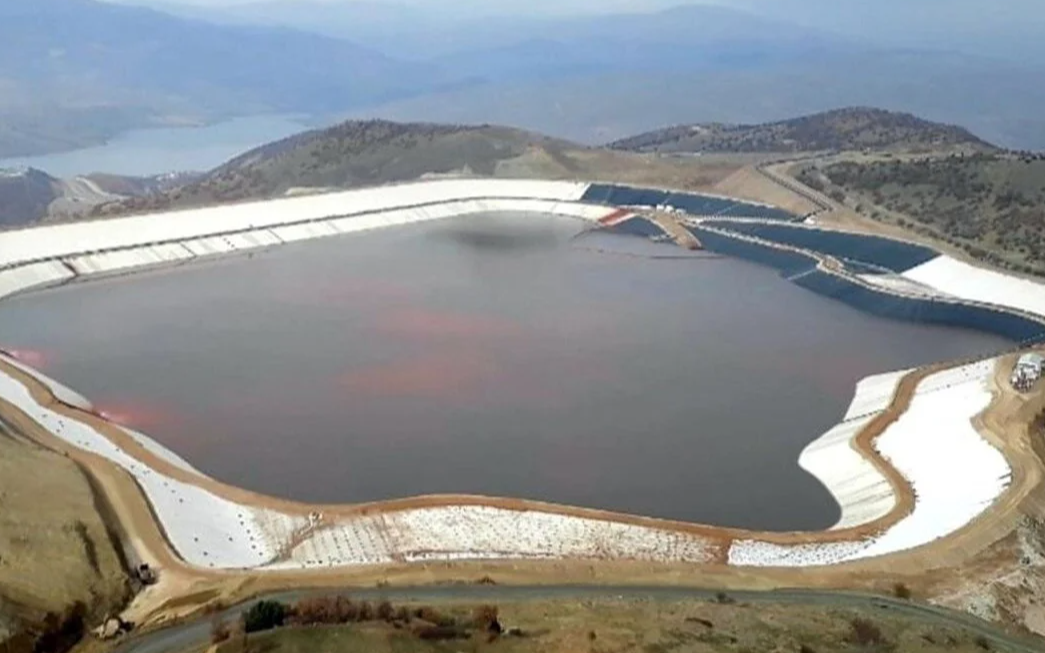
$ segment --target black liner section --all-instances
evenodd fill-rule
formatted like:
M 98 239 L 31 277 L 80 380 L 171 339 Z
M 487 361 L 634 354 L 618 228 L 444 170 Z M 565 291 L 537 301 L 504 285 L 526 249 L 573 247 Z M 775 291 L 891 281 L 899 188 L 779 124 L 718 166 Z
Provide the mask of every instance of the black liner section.
M 707 222 L 708 226 L 756 237 L 761 239 L 805 249 L 867 266 L 883 268 L 895 272 L 903 272 L 936 258 L 940 254 L 931 248 L 885 237 L 846 233 L 791 225 L 712 221 Z
M 756 243 L 705 230 L 699 226 L 689 226 L 689 230 L 697 237 L 708 251 L 743 259 L 779 269 L 787 279 L 804 288 L 835 299 L 874 315 L 893 319 L 969 328 L 998 335 L 1018 343 L 1028 343 L 1045 339 L 1045 323 L 1017 314 L 981 306 L 894 295 L 887 291 L 868 288 L 836 275 L 817 269 L 817 259 L 811 254 L 777 249 L 771 245 Z
M 781 209 L 747 202 L 692 193 L 675 192 L 608 184 L 591 184 L 580 201 L 591 203 L 598 203 L 616 206 L 639 206 L 654 207 L 660 205 L 670 205 L 697 216 L 724 216 L 786 221 L 794 221 L 800 217 Z

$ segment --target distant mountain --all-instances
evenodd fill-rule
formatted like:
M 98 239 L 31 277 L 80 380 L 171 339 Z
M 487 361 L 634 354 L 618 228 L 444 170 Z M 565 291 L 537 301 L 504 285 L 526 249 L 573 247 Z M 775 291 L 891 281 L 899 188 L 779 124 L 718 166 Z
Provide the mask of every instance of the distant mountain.
M 688 69 L 722 61 L 729 63 L 758 61 L 767 56 L 778 60 L 815 52 L 853 50 L 852 42 L 823 32 L 719 6 L 685 4 L 661 11 L 627 12 L 609 7 L 592 15 L 566 16 L 508 15 L 491 10 L 474 12 L 456 11 L 450 6 L 427 6 L 364 1 L 334 2 L 319 0 L 267 0 L 239 5 L 164 9 L 227 24 L 281 25 L 350 40 L 393 57 L 440 63 L 446 70 L 465 75 L 484 74 L 499 82 L 518 73 L 526 78 L 547 70 L 559 75 L 597 62 L 599 71 L 645 68 Z M 545 65 L 552 57 L 561 64 L 558 69 Z
M 711 68 L 732 69 L 864 51 L 868 48 L 826 33 L 722 7 L 698 5 L 686 5 L 659 12 L 534 19 L 490 19 L 463 24 L 447 34 L 434 33 L 421 41 L 427 43 L 437 63 L 462 73 L 502 81 L 515 78 L 514 72 L 560 74 L 559 70 L 601 74 L 631 71 L 658 71 L 663 73 Z
M 839 11 L 839 0 L 736 0 L 740 7 L 760 14 L 870 40 L 883 47 L 898 48 L 928 48 L 984 56 L 1008 58 L 1016 62 L 1045 61 L 1045 43 L 1040 36 L 1045 33 L 1045 17 L 1040 0 L 1007 0 L 991 5 L 991 11 L 984 11 L 982 3 L 975 0 L 918 1 L 904 0 L 876 0 L 872 2 L 847 2 L 844 11 Z
M 16 227 L 34 222 L 46 215 L 50 204 L 60 195 L 61 182 L 39 170 L 28 168 L 19 170 L 0 169 L 0 228 Z
M 174 1 L 156 0 L 137 0 L 124 3 L 147 6 L 172 15 L 226 25 L 241 25 L 290 28 L 361 43 L 393 34 L 421 31 L 421 26 L 428 25 L 430 30 L 438 30 L 461 21 L 462 15 L 449 13 L 446 7 L 429 7 L 387 2 L 356 0 L 349 2 L 331 2 L 327 0 L 266 0 L 224 5 L 191 4 Z
M 961 127 L 931 122 L 910 114 L 870 108 L 855 107 L 835 110 L 776 122 L 753 125 L 712 123 L 676 126 L 652 131 L 613 142 L 608 146 L 614 149 L 656 153 L 703 152 L 763 152 L 788 153 L 851 150 L 939 150 L 963 148 L 978 151 L 989 151 L 998 149 Z
M 652 70 L 497 83 L 432 94 L 352 112 L 347 117 L 463 123 L 488 122 L 511 125 L 585 143 L 605 143 L 668 125 L 709 122 L 758 124 L 848 106 L 873 106 L 915 114 L 935 121 L 961 125 L 990 142 L 1012 149 L 1045 149 L 1045 72 L 1045 66 L 1019 65 L 951 54 L 896 51 L 806 58 L 779 64 L 770 62 L 755 66 L 662 72 Z
M 25 2 L 5 0 L 0 3 L 0 135 L 0 157 L 57 148 L 111 135 L 128 127 L 199 120 L 223 116 L 270 112 L 326 112 L 405 97 L 439 86 L 446 79 L 430 66 L 399 62 L 346 41 L 282 28 L 225 26 L 170 16 L 153 10 L 85 0 L 36 0 Z
M 55 221 L 82 219 L 98 205 L 158 195 L 200 179 L 199 173 L 175 173 L 146 177 L 130 177 L 102 174 L 65 178 L 57 178 L 35 168 L 0 169 L 0 229 L 21 227 L 47 220 Z
M 210 21 L 167 15 L 153 10 L 85 0 L 0 0 L 0 156 L 83 147 L 134 127 L 207 122 L 229 117 L 276 112 L 304 114 L 313 124 L 368 118 L 459 124 L 506 124 L 583 143 L 603 143 L 670 124 L 695 122 L 760 123 L 846 106 L 877 106 L 965 126 L 989 141 L 1017 149 L 1045 149 L 1045 67 L 943 53 L 873 49 L 865 43 L 723 7 L 691 5 L 660 12 L 536 18 L 491 17 L 468 19 L 445 10 L 398 6 L 393 3 L 272 0 L 245 8 L 182 8 Z M 356 39 L 361 44 L 308 32 L 270 26 L 276 21 Z

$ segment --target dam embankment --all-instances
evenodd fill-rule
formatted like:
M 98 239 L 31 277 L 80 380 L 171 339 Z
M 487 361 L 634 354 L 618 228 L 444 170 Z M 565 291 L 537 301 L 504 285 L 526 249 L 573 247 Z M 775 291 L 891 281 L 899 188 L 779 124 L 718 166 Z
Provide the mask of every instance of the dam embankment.
M 995 273 L 964 264 L 965 276 L 955 275 L 935 285 L 916 282 L 918 271 L 931 266 L 951 266 L 958 262 L 929 248 L 887 238 L 835 232 L 791 225 L 775 225 L 707 220 L 688 227 L 708 250 L 776 268 L 791 282 L 869 313 L 888 318 L 974 329 L 998 335 L 1016 343 L 1034 343 L 1045 337 L 1045 308 L 1036 313 L 1039 298 L 1045 307 L 1045 286 Z M 966 283 L 973 284 L 985 277 L 994 286 L 971 294 Z M 836 266 L 825 265 L 825 257 L 835 258 Z

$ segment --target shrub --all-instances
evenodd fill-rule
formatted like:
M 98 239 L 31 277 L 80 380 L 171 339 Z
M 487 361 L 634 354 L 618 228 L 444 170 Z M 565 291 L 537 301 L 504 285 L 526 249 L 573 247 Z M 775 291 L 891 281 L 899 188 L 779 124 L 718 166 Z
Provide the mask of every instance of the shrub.
M 853 618 L 850 622 L 850 632 L 847 638 L 850 643 L 861 646 L 871 646 L 883 644 L 885 640 L 880 628 L 869 619 L 861 618 Z
M 386 600 L 383 600 L 378 603 L 375 610 L 377 618 L 382 621 L 390 621 L 393 619 L 395 611 L 391 603 Z
M 351 599 L 341 596 L 328 596 L 305 599 L 298 602 L 292 611 L 294 623 L 302 625 L 329 624 L 342 624 L 360 620 L 361 604 L 354 603 Z
M 434 609 L 428 606 L 423 606 L 415 610 L 415 616 L 419 619 L 429 622 L 433 624 L 439 624 L 442 620 L 442 615 Z
M 725 593 L 720 591 L 716 593 L 715 597 L 715 601 L 720 604 L 731 604 L 735 603 L 735 599 L 734 599 Z
M 358 604 L 358 612 L 356 616 L 356 621 L 372 621 L 375 617 L 375 611 L 373 605 L 367 601 L 363 601 Z
M 248 633 L 268 630 L 283 625 L 286 614 L 286 606 L 276 601 L 260 601 L 251 607 L 243 616 L 244 630 Z
M 481 629 L 490 629 L 493 625 L 498 623 L 499 610 L 496 605 L 480 605 L 474 608 L 472 617 L 474 626 Z
M 912 598 L 912 593 L 909 587 L 902 582 L 898 582 L 893 587 L 893 593 L 895 597 L 904 600 L 908 600 Z
M 228 640 L 231 635 L 231 631 L 227 623 L 221 618 L 216 617 L 211 620 L 210 640 L 212 644 L 218 644 Z

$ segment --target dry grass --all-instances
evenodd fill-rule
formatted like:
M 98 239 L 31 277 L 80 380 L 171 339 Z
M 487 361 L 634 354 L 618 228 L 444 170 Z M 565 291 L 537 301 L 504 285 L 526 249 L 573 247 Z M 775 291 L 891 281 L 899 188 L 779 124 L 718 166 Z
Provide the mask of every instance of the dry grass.
M 47 612 L 60 613 L 77 601 L 85 602 L 95 616 L 123 603 L 127 595 L 126 578 L 120 558 L 100 514 L 95 506 L 93 492 L 85 476 L 73 462 L 61 456 L 4 435 L 0 435 L 0 603 L 6 601 L 19 606 L 19 615 L 32 621 Z

